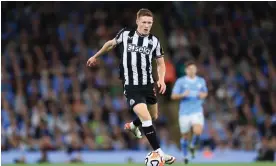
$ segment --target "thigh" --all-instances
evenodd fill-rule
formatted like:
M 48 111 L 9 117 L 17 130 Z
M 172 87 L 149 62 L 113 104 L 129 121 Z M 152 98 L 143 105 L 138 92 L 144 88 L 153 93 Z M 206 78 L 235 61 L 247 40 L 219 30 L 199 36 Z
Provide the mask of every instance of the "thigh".
M 181 134 L 185 134 L 189 133 L 191 126 L 190 120 L 190 116 L 188 115 L 180 115 L 179 118 L 179 125 Z
M 150 113 L 149 112 L 146 104 L 144 103 L 138 103 L 140 104 L 136 104 L 133 108 L 133 110 L 135 113 L 143 123 L 143 121 L 152 120 L 151 117 Z
M 200 113 L 196 113 L 192 115 L 191 116 L 191 122 L 193 130 L 193 132 L 197 134 L 201 134 L 202 130 L 203 130 L 204 120 L 204 116 L 202 112 L 198 112 Z
M 198 125 L 203 126 L 204 124 L 204 116 L 202 112 L 197 112 L 199 113 L 195 113 L 191 115 L 191 121 L 192 125 Z

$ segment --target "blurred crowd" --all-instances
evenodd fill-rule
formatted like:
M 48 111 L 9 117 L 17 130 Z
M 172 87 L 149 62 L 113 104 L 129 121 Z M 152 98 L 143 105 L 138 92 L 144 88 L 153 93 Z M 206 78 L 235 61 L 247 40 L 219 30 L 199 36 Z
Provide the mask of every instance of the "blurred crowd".
M 118 54 L 115 50 L 103 56 L 96 67 L 86 68 L 86 62 L 107 40 L 112 39 L 121 28 L 127 25 L 134 26 L 136 9 L 129 9 L 122 12 L 111 8 L 97 8 L 98 2 L 94 5 L 82 3 L 76 6 L 59 2 L 45 3 L 41 2 L 32 4 L 11 5 L 7 3 L 3 4 L 2 30 L 1 83 L 1 147 L 3 151 L 12 149 L 37 150 L 41 149 L 54 150 L 66 149 L 71 150 L 98 150 L 125 149 L 142 150 L 150 147 L 145 138 L 137 140 L 122 130 L 124 123 L 132 120 L 135 116 L 128 108 L 123 92 L 122 83 L 118 78 Z M 168 50 L 166 54 L 166 61 L 167 69 L 166 82 L 171 88 L 176 78 L 184 75 L 184 62 L 189 59 L 195 59 L 200 73 L 207 81 L 210 94 L 205 103 L 206 125 L 201 139 L 202 147 L 239 149 L 254 150 L 259 147 L 276 148 L 276 66 L 275 47 L 275 24 L 268 10 L 256 10 L 253 5 L 246 6 L 240 5 L 229 5 L 221 3 L 211 6 L 201 2 L 196 2 L 189 4 L 189 8 L 183 4 L 177 4 L 173 1 L 157 12 L 161 13 L 161 24 L 167 38 Z M 167 127 L 170 123 L 162 111 L 156 124 L 160 137 L 160 141 L 163 148 L 173 150 L 177 149 L 177 143 L 173 142 Z M 185 13 L 177 12 L 175 6 L 182 8 Z M 171 102 L 168 97 L 165 102 Z
M 238 4 L 230 3 L 207 4 L 200 1 L 197 5 L 191 4 L 176 4 L 185 8 L 189 8 L 184 14 L 180 12 L 180 16 L 188 15 L 189 19 L 186 19 L 186 23 L 182 22 L 168 11 L 163 11 L 163 18 L 164 22 L 170 22 L 166 26 L 166 32 L 169 37 L 168 43 L 171 57 L 171 62 L 175 68 L 177 77 L 184 75 L 184 62 L 189 59 L 195 59 L 201 75 L 207 80 L 209 91 L 209 95 L 205 103 L 204 108 L 206 119 L 205 127 L 202 136 L 202 145 L 209 145 L 210 148 L 225 148 L 249 150 L 264 150 L 271 151 L 276 150 L 276 72 L 275 39 L 276 33 L 275 22 L 273 12 L 272 4 L 262 3 L 242 3 Z

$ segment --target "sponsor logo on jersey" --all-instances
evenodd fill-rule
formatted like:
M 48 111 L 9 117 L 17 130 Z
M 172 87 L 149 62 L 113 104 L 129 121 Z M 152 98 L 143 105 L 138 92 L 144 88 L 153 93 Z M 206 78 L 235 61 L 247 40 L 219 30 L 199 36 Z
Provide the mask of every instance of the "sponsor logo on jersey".
M 143 47 L 135 45 L 136 44 L 128 44 L 127 47 L 127 51 L 130 52 L 135 52 L 144 54 L 149 55 L 150 53 L 150 49 L 148 47 L 144 46 Z

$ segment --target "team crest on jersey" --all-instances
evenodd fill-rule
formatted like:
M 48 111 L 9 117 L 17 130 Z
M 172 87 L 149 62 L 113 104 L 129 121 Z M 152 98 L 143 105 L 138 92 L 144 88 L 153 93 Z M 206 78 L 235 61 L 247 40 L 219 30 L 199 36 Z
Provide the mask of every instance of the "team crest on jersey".
M 136 52 L 148 55 L 150 54 L 150 49 L 147 47 L 143 46 L 143 47 L 135 45 L 136 44 L 128 44 L 127 47 L 127 51 L 130 52 Z
M 132 106 L 135 102 L 135 100 L 131 99 L 130 102 L 130 106 Z

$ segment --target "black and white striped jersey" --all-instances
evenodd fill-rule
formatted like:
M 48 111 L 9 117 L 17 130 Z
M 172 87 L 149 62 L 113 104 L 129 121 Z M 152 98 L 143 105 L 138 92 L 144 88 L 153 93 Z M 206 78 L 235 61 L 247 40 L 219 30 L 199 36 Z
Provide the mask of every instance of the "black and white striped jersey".
M 120 49 L 120 57 L 121 55 L 120 67 L 121 79 L 123 79 L 125 85 L 146 85 L 154 83 L 152 72 L 152 58 L 160 58 L 164 56 L 164 53 L 161 46 L 158 38 L 151 34 L 144 36 L 140 34 L 135 30 L 129 30 L 125 28 L 119 32 L 115 38 L 117 45 L 121 45 L 122 49 Z

